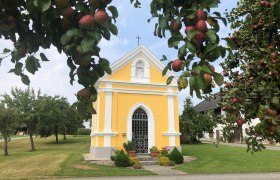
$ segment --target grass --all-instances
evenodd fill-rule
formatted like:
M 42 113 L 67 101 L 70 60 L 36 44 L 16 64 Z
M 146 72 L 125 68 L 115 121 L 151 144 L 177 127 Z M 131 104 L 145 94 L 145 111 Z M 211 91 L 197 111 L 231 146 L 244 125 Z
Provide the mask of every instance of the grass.
M 176 167 L 176 169 L 189 173 L 241 173 L 264 172 L 280 172 L 280 163 L 279 159 L 280 155 L 280 151 L 264 150 L 263 152 L 259 152 L 252 154 L 246 152 L 246 148 L 238 147 L 232 147 L 223 145 L 219 145 L 218 148 L 212 144 L 200 144 L 196 145 L 185 145 L 181 148 L 184 155 L 197 157 L 197 159 L 189 163 L 184 164 Z
M 129 176 L 154 175 L 151 172 L 143 170 L 135 170 L 127 168 L 121 168 L 92 164 L 83 161 L 82 153 L 87 153 L 89 150 L 90 138 L 87 136 L 71 137 L 69 136 L 67 141 L 60 140 L 59 144 L 54 144 L 54 138 L 40 138 L 36 137 L 34 140 L 36 145 L 36 151 L 32 152 L 30 150 L 29 139 L 12 140 L 9 144 L 9 156 L 3 156 L 3 142 L 0 142 L 0 159 L 0 179 L 39 179 L 46 178 L 69 177 L 82 177 L 105 176 Z

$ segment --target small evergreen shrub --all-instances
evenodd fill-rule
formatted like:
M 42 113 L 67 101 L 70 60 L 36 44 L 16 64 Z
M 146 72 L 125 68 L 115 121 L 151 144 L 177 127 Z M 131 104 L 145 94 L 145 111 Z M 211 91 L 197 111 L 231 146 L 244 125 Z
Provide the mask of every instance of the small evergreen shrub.
M 159 165 L 162 166 L 168 166 L 170 161 L 168 157 L 163 156 L 159 158 Z
M 169 159 L 173 161 L 177 164 L 182 164 L 184 160 L 182 153 L 175 147 L 171 152 L 169 155 Z
M 132 165 L 134 166 L 131 166 L 135 169 L 141 169 L 142 167 L 140 163 L 141 162 L 138 162 Z
M 78 128 L 77 135 L 90 135 L 91 133 L 91 129 L 82 128 Z
M 115 159 L 114 163 L 115 161 L 115 166 L 120 167 L 128 167 L 130 165 L 129 158 L 124 152 L 122 149 L 119 154 L 116 155 Z
M 123 143 L 123 146 L 127 152 L 130 151 L 134 151 L 135 149 L 134 142 L 132 141 L 127 141 L 127 143 Z
M 115 161 L 116 156 L 115 155 L 111 155 L 110 158 L 112 161 Z
M 130 166 L 135 165 L 133 164 L 139 163 L 139 160 L 135 157 L 129 157 Z

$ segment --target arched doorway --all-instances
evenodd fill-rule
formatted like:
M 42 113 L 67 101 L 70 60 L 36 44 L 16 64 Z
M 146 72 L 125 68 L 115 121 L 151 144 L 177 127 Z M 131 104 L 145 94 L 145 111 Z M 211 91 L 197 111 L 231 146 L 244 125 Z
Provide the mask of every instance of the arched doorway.
M 136 109 L 132 116 L 132 141 L 134 142 L 135 146 L 136 153 L 148 153 L 148 146 L 149 148 L 148 141 L 148 118 L 147 113 L 141 108 L 137 108 L 139 109 Z

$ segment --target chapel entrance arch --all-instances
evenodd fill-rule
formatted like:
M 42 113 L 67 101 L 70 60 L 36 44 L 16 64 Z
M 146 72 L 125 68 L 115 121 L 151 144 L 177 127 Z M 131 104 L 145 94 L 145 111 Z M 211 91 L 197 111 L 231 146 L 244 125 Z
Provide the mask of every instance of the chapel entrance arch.
M 147 113 L 141 108 L 137 108 L 139 109 L 136 109 L 132 116 L 132 141 L 134 142 L 136 153 L 148 153 L 148 148 L 149 150 L 148 143 L 148 118 Z

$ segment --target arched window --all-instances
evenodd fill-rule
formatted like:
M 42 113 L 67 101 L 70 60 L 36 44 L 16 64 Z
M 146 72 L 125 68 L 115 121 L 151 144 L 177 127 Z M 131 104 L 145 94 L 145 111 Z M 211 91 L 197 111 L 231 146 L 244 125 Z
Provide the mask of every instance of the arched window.
M 143 61 L 142 63 L 141 61 L 137 63 L 136 66 L 136 77 L 144 77 L 144 66 Z

